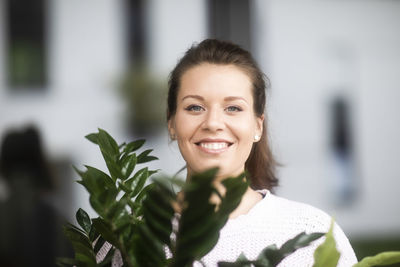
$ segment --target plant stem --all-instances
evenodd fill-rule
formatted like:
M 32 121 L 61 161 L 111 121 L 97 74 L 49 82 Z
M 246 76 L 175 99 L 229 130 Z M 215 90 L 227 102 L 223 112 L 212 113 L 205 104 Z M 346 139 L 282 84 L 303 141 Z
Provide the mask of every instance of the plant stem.
M 130 259 L 121 239 L 123 237 L 121 237 L 117 240 L 119 241 L 118 244 L 122 258 L 124 262 L 124 265 L 127 264 L 127 266 L 132 267 L 134 266 Z

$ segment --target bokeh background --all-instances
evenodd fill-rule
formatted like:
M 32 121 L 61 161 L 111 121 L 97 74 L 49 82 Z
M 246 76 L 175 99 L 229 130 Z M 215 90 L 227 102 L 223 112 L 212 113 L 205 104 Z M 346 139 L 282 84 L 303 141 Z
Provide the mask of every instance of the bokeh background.
M 86 191 L 75 182 L 79 178 L 70 167 L 88 165 L 105 167 L 97 148 L 84 139 L 85 135 L 103 127 L 120 142 L 144 137 L 160 160 L 150 165 L 170 175 L 175 174 L 184 164 L 176 145 L 168 140 L 165 118 L 166 84 L 169 72 L 187 49 L 195 42 L 211 37 L 233 41 L 251 51 L 270 80 L 267 111 L 270 138 L 275 155 L 282 165 L 279 169 L 280 186 L 277 190 L 278 195 L 319 207 L 335 217 L 348 236 L 359 258 L 385 250 L 400 249 L 400 84 L 400 1 L 358 0 L 351 1 L 315 0 L 104 0 L 0 0 L 0 130 L 2 155 L 7 152 L 4 143 L 8 135 L 36 130 L 51 186 L 44 187 L 23 183 L 13 187 L 12 179 L 3 173 L 0 179 L 0 218 L 3 248 L 6 232 L 12 232 L 5 223 L 6 217 L 21 216 L 22 199 L 32 187 L 40 191 L 36 200 L 47 205 L 52 211 L 48 218 L 73 221 L 76 210 L 81 207 L 91 212 Z M 13 151 L 17 160 L 26 160 L 30 150 L 17 141 Z M 53 254 L 69 254 L 68 249 L 59 244 L 60 249 Z

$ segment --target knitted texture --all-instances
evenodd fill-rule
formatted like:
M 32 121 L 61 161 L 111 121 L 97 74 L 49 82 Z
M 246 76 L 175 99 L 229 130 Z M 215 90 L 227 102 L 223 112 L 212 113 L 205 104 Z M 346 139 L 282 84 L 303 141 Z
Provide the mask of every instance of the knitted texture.
M 217 266 L 217 261 L 235 261 L 239 255 L 243 252 L 247 258 L 252 260 L 257 258 L 258 254 L 266 247 L 270 245 L 275 244 L 279 247 L 288 240 L 303 232 L 309 233 L 316 232 L 327 232 L 330 226 L 331 220 L 330 216 L 320 210 L 308 205 L 278 197 L 267 192 L 265 197 L 252 208 L 249 212 L 234 219 L 230 219 L 220 232 L 220 237 L 217 244 L 201 261 L 207 266 Z M 323 242 L 324 238 L 314 242 L 309 246 L 298 250 L 286 258 L 278 265 L 279 267 L 290 266 L 312 266 L 314 262 L 313 254 L 316 248 Z M 335 223 L 334 228 L 334 235 L 336 242 L 337 248 L 341 254 L 338 266 L 343 267 L 351 266 L 357 262 L 354 252 L 347 238 L 339 226 Z M 197 263 L 193 266 L 203 266 Z
M 264 189 L 265 197 L 259 202 L 246 214 L 233 219 L 229 219 L 227 223 L 220 231 L 220 237 L 216 245 L 201 261 L 208 267 L 217 266 L 218 261 L 235 261 L 239 255 L 243 252 L 247 258 L 252 260 L 256 258 L 263 249 L 271 244 L 275 244 L 279 247 L 285 242 L 302 232 L 310 233 L 315 232 L 328 232 L 332 218 L 322 211 L 309 205 L 288 200 L 274 195 Z M 278 265 L 279 267 L 294 266 L 312 266 L 314 262 L 313 255 L 316 248 L 323 242 L 324 237 L 312 243 L 310 246 L 298 250 L 286 258 Z M 334 235 L 336 242 L 336 246 L 341 254 L 339 261 L 338 266 L 343 267 L 351 266 L 357 262 L 355 254 L 347 238 L 340 227 L 335 222 L 334 229 Z M 122 266 L 122 261 L 118 252 L 118 256 L 113 258 L 113 267 L 118 267 Z M 103 258 L 109 248 L 99 251 L 98 259 Z M 194 266 L 204 266 L 199 262 L 195 262 Z

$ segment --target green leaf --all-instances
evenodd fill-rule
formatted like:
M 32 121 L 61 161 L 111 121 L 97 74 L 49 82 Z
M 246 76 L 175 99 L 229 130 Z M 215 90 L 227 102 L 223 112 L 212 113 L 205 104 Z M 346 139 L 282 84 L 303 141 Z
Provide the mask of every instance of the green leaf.
M 265 260 L 269 262 L 270 262 L 271 266 L 275 266 L 283 259 L 283 255 L 282 254 L 277 247 L 276 244 L 274 244 L 268 246 L 262 250 L 257 259 L 257 260 L 262 261 L 260 260 Z
M 352 266 L 355 267 L 361 267 L 380 266 L 389 265 L 397 263 L 400 263 L 400 251 L 386 251 L 388 252 L 383 252 L 376 255 L 363 258 L 360 262 Z
M 119 147 L 117 143 L 111 135 L 109 134 L 104 130 L 99 128 L 98 137 L 98 141 L 101 151 L 109 155 L 114 157 L 119 155 Z
M 115 252 L 115 248 L 111 248 L 107 253 L 105 257 L 97 266 L 99 267 L 108 266 L 106 267 L 111 267 L 112 265 L 112 260 Z
M 78 232 L 82 234 L 84 236 L 86 236 L 86 233 L 81 229 L 72 224 L 68 223 L 67 222 L 64 226 L 64 227 L 73 229 Z
M 85 186 L 89 193 L 93 195 L 98 195 L 102 192 L 106 190 L 109 190 L 116 191 L 116 187 L 114 181 L 106 174 L 100 170 L 97 169 L 90 166 L 84 166 L 88 169 L 84 172 L 80 172 L 82 179 L 82 181 L 77 181 L 80 183 Z
M 94 195 L 90 195 L 89 197 L 89 201 L 93 209 L 102 217 L 106 217 L 107 209 L 101 201 L 99 201 L 99 196 Z M 92 222 L 93 224 L 93 221 Z
M 96 229 L 101 235 L 104 239 L 110 243 L 115 246 L 117 246 L 118 242 L 118 238 L 113 234 L 111 225 L 101 218 L 96 218 L 92 220 L 93 224 L 93 225 Z
M 88 235 L 91 229 L 91 221 L 88 215 L 83 209 L 79 208 L 76 214 L 76 217 L 77 221 L 84 231 L 85 231 Z
M 93 251 L 92 246 L 87 236 L 79 229 L 71 225 L 68 225 L 64 227 L 64 232 L 67 237 L 71 242 L 73 248 L 75 252 L 75 259 L 79 261 L 84 262 L 89 266 L 94 266 L 95 262 L 96 262 L 95 255 Z
M 248 260 L 244 253 L 241 253 L 235 262 L 223 262 L 225 261 L 218 262 L 218 267 L 251 267 L 253 263 L 256 267 L 257 267 L 257 261 L 252 261 Z M 270 265 L 258 265 L 261 267 L 270 267 Z
M 98 133 L 92 133 L 87 135 L 84 137 L 93 143 L 97 145 L 98 145 Z
M 242 198 L 248 187 L 248 183 L 243 180 L 245 174 L 242 174 L 235 178 L 228 178 L 222 181 L 222 183 L 226 189 L 225 196 L 221 200 L 221 202 L 218 208 L 218 214 L 225 217 L 227 219 L 230 214 L 239 204 Z
M 72 266 L 76 265 L 76 267 L 79 263 L 80 262 L 75 259 L 69 258 L 63 258 L 61 257 L 56 259 L 56 264 L 59 266 Z
M 64 227 L 64 232 L 71 242 L 75 242 L 80 243 L 87 247 L 91 247 L 91 244 L 88 239 L 86 235 L 80 230 L 78 230 L 75 228 L 67 225 L 67 226 Z
M 136 154 L 134 154 L 127 156 L 121 163 L 122 170 L 121 171 L 122 175 L 121 179 L 124 180 L 128 178 L 132 173 L 136 165 L 137 161 Z
M 155 267 L 159 266 L 162 267 L 166 266 L 166 256 L 163 245 L 158 240 L 152 233 L 145 224 L 140 224 L 138 228 L 138 235 L 134 242 L 134 249 L 135 257 L 138 263 L 138 266 L 148 266 Z
M 147 167 L 145 167 L 137 172 L 133 178 L 129 179 L 129 183 L 127 180 L 126 184 L 132 191 L 132 192 L 131 196 L 133 197 L 137 195 L 143 188 L 149 176 Z
M 98 137 L 98 141 L 101 152 L 106 163 L 108 169 L 114 181 L 118 178 L 122 176 L 120 168 L 118 164 L 119 154 L 119 148 L 117 142 L 105 131 L 101 129 L 99 129 Z
M 100 235 L 98 239 L 96 241 L 94 247 L 94 252 L 97 254 L 106 241 L 105 240 L 101 235 Z
M 80 243 L 76 243 L 78 244 L 73 244 L 73 247 L 75 251 L 75 259 L 83 263 L 85 263 L 86 266 L 96 266 L 96 260 L 93 251 L 89 248 Z M 82 266 L 82 264 L 79 264 L 79 266 Z
M 260 266 L 265 267 L 269 267 L 271 266 L 267 264 L 259 265 L 260 264 L 256 261 L 252 261 L 248 260 L 244 253 L 241 253 L 235 262 L 218 262 L 218 267 L 249 267 L 253 266 L 253 263 L 256 267 Z
M 137 160 L 138 165 L 139 163 L 143 163 L 148 162 L 153 160 L 157 160 L 158 158 L 153 156 L 149 156 L 149 155 L 153 150 L 154 149 L 149 149 L 142 152 L 142 153 L 138 155 Z
M 106 164 L 108 170 L 114 182 L 119 178 L 122 178 L 122 175 L 121 168 L 118 163 L 118 158 L 117 160 L 118 155 L 116 156 L 112 156 L 102 151 L 102 154 Z
M 120 150 L 126 146 L 126 142 L 124 142 L 117 147 L 119 147 L 119 151 Z
M 171 203 L 175 195 L 171 192 L 170 188 L 166 187 L 160 182 L 156 180 L 155 185 L 152 189 L 147 192 L 147 198 L 143 202 L 143 215 L 145 223 L 148 227 L 148 228 L 159 241 L 169 246 L 170 244 L 170 236 L 172 232 L 172 225 L 171 221 L 174 215 L 174 210 Z
M 271 263 L 276 265 L 286 257 L 288 256 L 297 250 L 297 249 L 305 247 L 310 245 L 310 243 L 324 236 L 324 233 L 315 233 L 307 234 L 304 232 L 299 234 L 293 238 L 284 243 L 279 250 L 281 257 L 278 262 L 270 261 Z
M 148 175 L 149 177 L 158 172 L 159 170 L 160 169 L 156 170 L 148 170 Z
M 118 194 L 118 190 L 113 185 L 113 189 L 108 187 L 103 185 L 99 187 L 98 191 L 95 192 L 97 193 L 92 193 L 89 198 L 90 203 L 93 208 L 97 213 L 103 217 L 107 217 L 107 215 L 111 206 L 116 202 L 116 198 Z
M 253 263 L 252 261 L 247 261 L 231 262 L 225 262 L 221 261 L 223 262 L 218 262 L 218 267 L 251 267 Z M 261 267 L 270 267 L 264 265 Z
M 89 236 L 89 240 L 93 243 L 100 235 L 95 229 L 94 227 L 91 227 L 91 229 L 88 235 Z
M 324 236 L 324 233 L 316 233 L 306 234 L 304 231 L 293 238 L 289 240 L 282 245 L 280 249 L 281 252 L 286 256 L 290 254 L 296 250 L 300 248 L 308 246 L 312 242 Z
M 189 183 L 184 186 L 183 191 L 185 207 L 182 212 L 179 222 L 179 227 L 176 240 L 176 246 L 173 266 L 182 266 L 191 265 L 195 259 L 199 259 L 209 252 L 213 248 L 217 242 L 219 237 L 219 231 L 223 226 L 228 216 L 228 210 L 236 207 L 231 206 L 226 202 L 223 207 L 224 212 L 216 212 L 216 205 L 210 202 L 210 197 L 215 191 L 213 184 L 218 169 L 214 168 L 192 176 Z M 237 194 L 232 194 L 232 188 L 228 188 L 225 195 L 234 196 Z M 243 196 L 239 194 L 237 196 L 239 199 Z M 222 201 L 226 201 L 223 197 Z M 237 204 L 241 201 L 237 201 Z M 236 200 L 236 198 L 231 199 Z
M 128 154 L 137 150 L 141 147 L 142 147 L 145 142 L 145 140 L 143 139 L 139 140 L 138 140 L 128 143 L 130 144 L 127 144 L 123 152 L 127 154 Z
M 202 258 L 205 255 L 215 246 L 218 241 L 219 237 L 219 229 L 218 224 L 215 224 L 215 226 L 209 229 L 202 234 L 197 235 L 192 239 L 187 239 L 183 241 L 181 240 L 179 246 L 177 243 L 177 249 L 175 258 L 176 262 L 174 266 L 182 266 L 191 265 L 194 260 Z M 181 232 L 181 236 L 185 236 Z
M 143 214 L 143 206 L 142 204 L 148 196 L 148 191 L 152 189 L 155 185 L 154 183 L 152 184 L 150 184 L 143 188 L 142 190 L 137 196 L 132 204 L 131 208 L 136 217 L 144 215 Z
M 122 182 L 118 182 L 119 188 L 120 189 L 127 193 L 131 193 L 132 191 L 130 188 L 125 185 L 126 184 Z
M 312 242 L 324 235 L 323 233 L 316 233 L 306 234 L 304 231 L 293 238 L 287 241 L 278 249 L 276 245 L 271 245 L 262 250 L 257 259 L 258 264 L 262 263 L 263 264 L 268 264 L 268 266 L 277 266 L 283 259 L 291 254 L 300 248 L 308 246 Z
M 129 212 L 125 211 L 124 212 L 120 214 L 120 216 L 114 220 L 114 222 L 116 230 L 115 232 L 119 235 L 123 237 L 125 240 L 129 240 L 129 236 L 131 233 L 131 231 L 136 223 L 136 221 L 132 219 L 132 217 L 127 213 Z
M 113 200 L 110 201 L 110 203 L 109 207 L 107 211 L 107 215 L 106 215 L 108 219 L 113 221 L 119 217 L 125 210 L 126 205 L 128 200 L 125 198 L 122 199 L 116 202 L 114 197 Z
M 313 267 L 336 267 L 339 259 L 340 258 L 340 254 L 336 248 L 336 243 L 333 234 L 334 220 L 332 219 L 331 225 L 329 230 L 327 234 L 325 235 L 326 237 L 325 241 L 315 250 L 314 255 L 314 263 Z

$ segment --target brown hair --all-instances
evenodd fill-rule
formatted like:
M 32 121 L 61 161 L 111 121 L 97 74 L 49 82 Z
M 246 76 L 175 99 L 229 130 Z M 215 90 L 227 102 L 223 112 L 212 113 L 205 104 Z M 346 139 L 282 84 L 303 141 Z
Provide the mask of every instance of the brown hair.
M 243 49 L 237 45 L 229 42 L 212 39 L 206 39 L 200 43 L 192 46 L 179 61 L 173 70 L 170 74 L 168 86 L 169 86 L 167 109 L 167 121 L 176 113 L 178 92 L 182 75 L 188 70 L 203 63 L 208 63 L 222 65 L 234 65 L 240 68 L 250 77 L 253 86 L 254 110 L 255 114 L 259 117 L 264 114 L 266 98 L 265 94 L 267 77 L 262 72 L 249 52 Z M 254 143 L 249 156 L 245 164 L 245 168 L 249 174 L 250 183 L 253 189 L 267 189 L 272 190 L 278 183 L 275 173 L 276 163 L 272 155 L 269 145 L 267 134 L 266 122 L 264 121 L 263 132 L 261 138 L 258 142 Z

